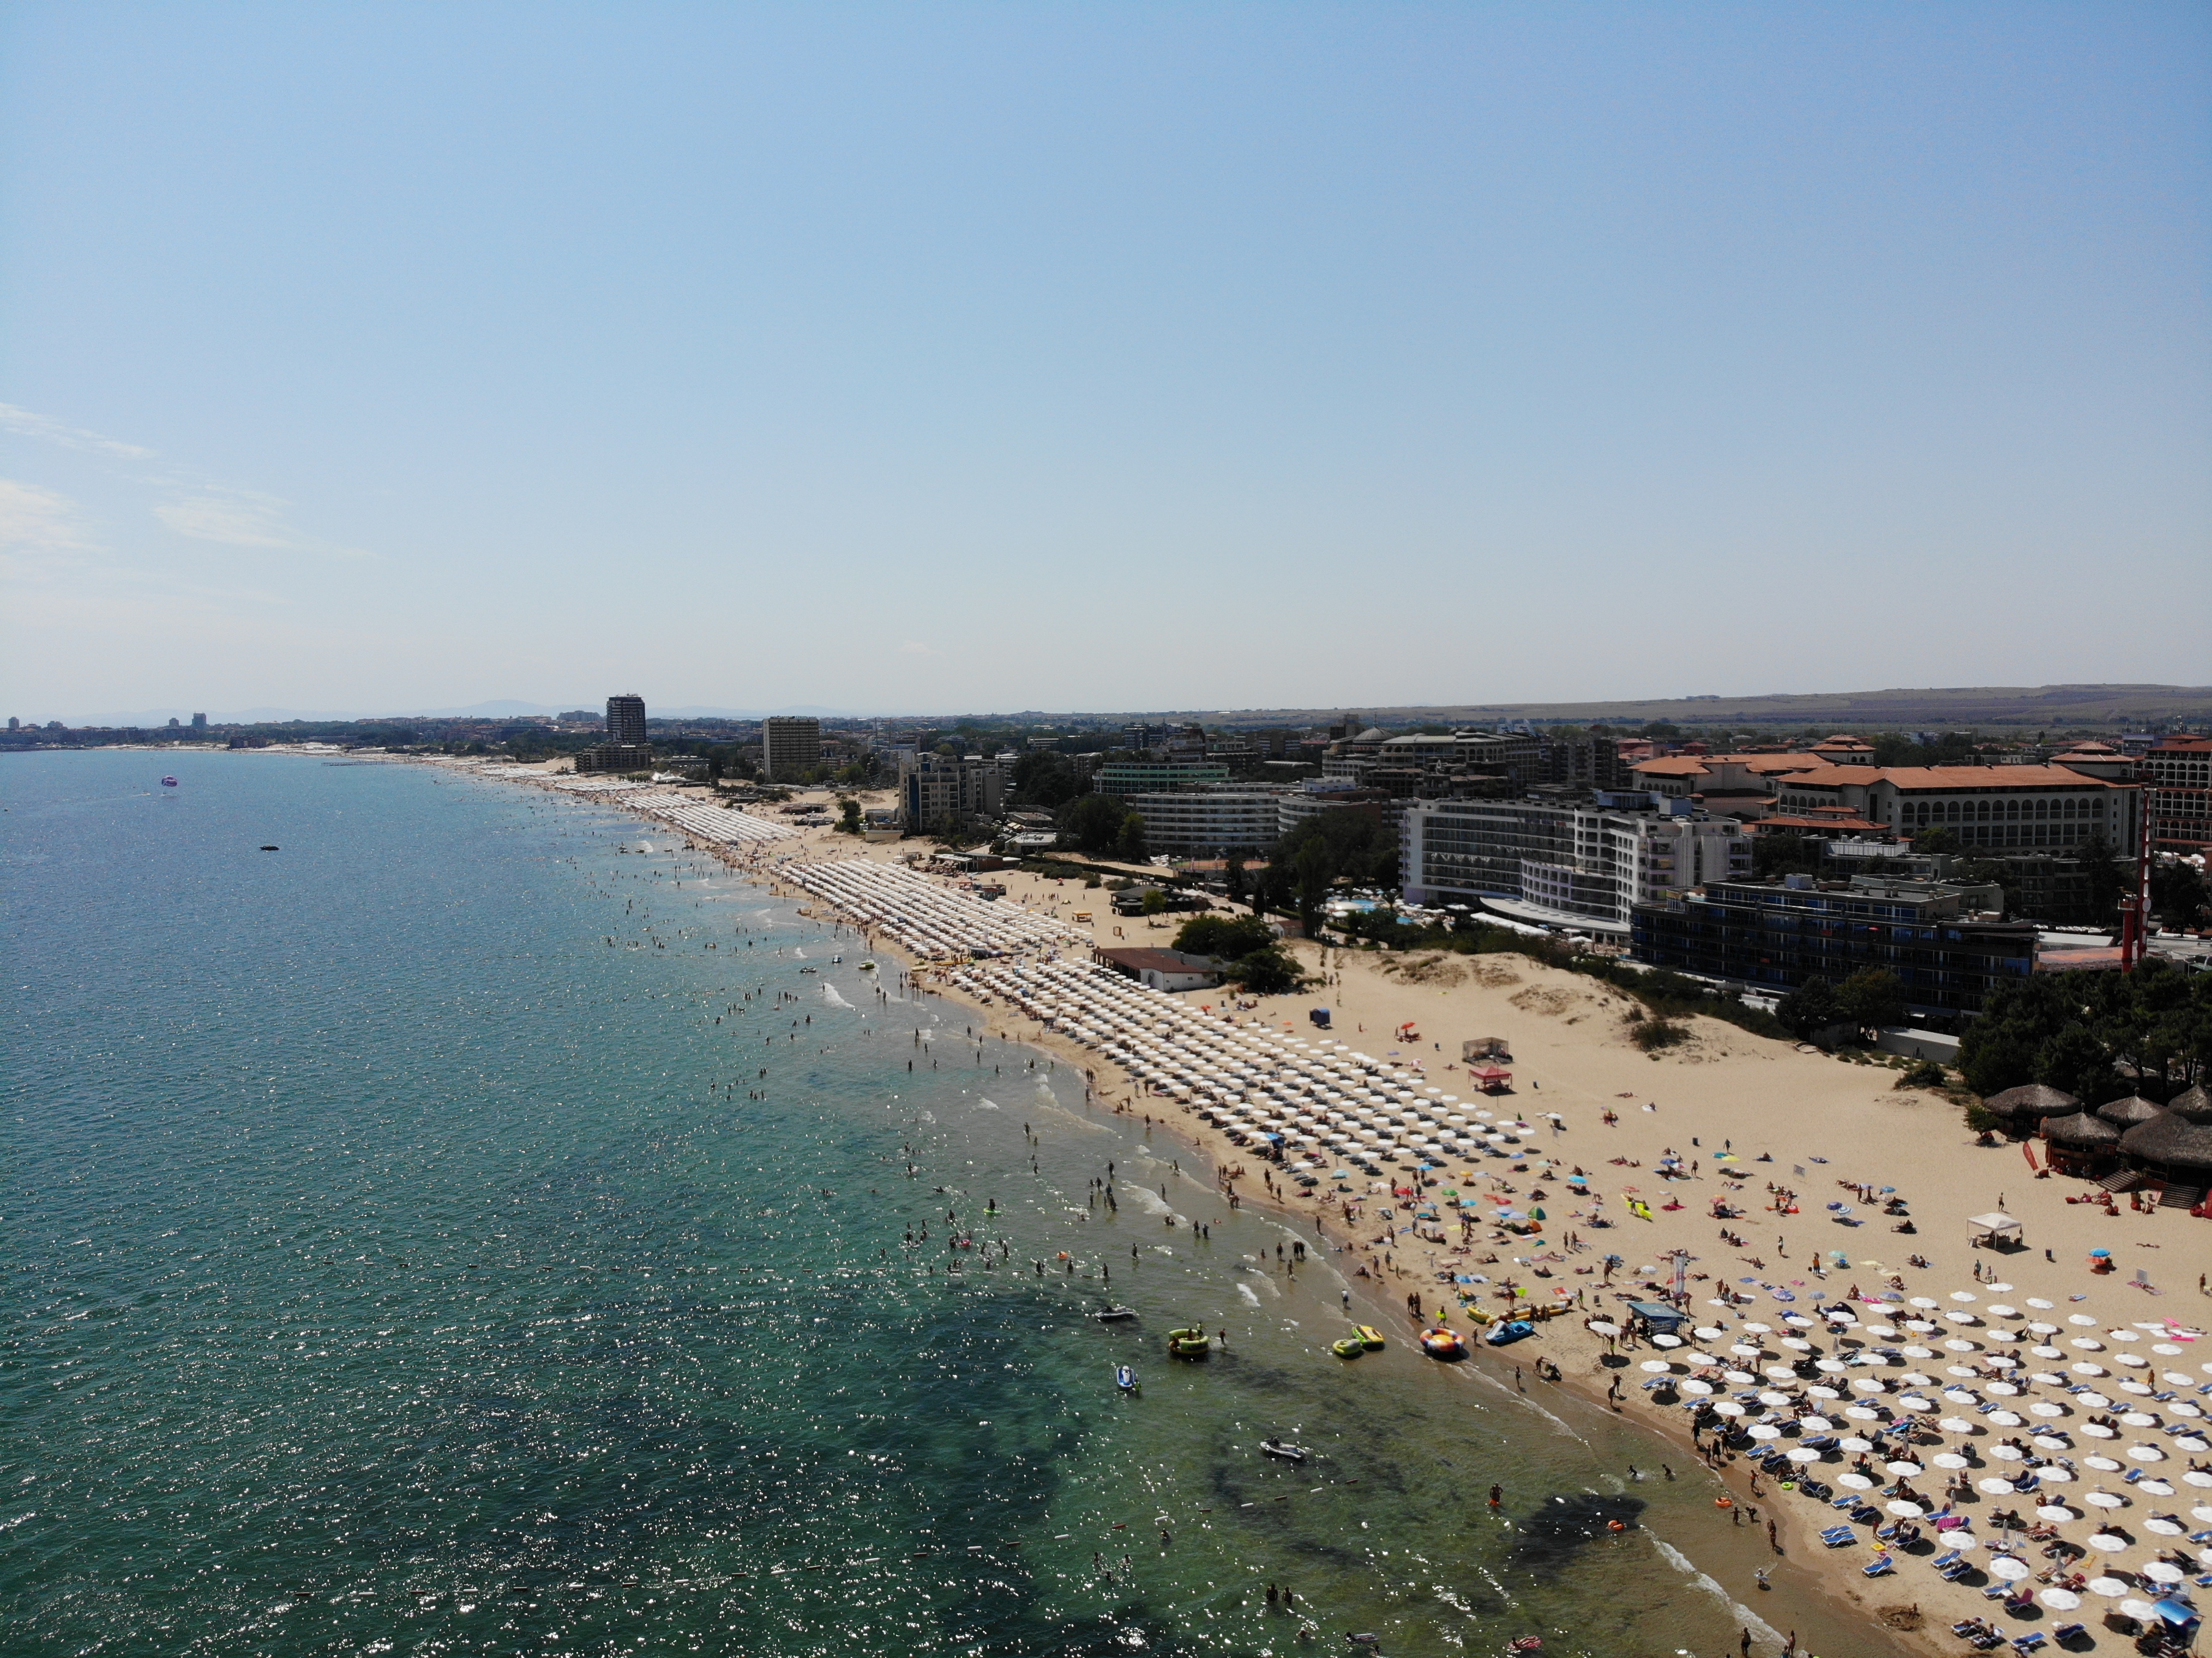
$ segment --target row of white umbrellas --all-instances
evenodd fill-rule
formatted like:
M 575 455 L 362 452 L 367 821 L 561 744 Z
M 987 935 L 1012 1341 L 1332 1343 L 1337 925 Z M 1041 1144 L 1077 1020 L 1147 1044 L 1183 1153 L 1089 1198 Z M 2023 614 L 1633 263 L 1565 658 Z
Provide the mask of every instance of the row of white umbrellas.
M 863 859 L 783 865 L 778 873 L 921 957 L 939 960 L 983 953 L 994 955 L 1044 949 L 1085 941 L 1085 935 L 1066 923 L 1021 906 L 985 900 L 968 892 L 939 884 L 906 867 Z
M 652 815 L 703 840 L 725 844 L 772 841 L 796 838 L 799 829 L 775 820 L 678 797 L 672 803 L 648 805 L 645 809 Z
M 1488 1109 L 1463 1110 L 1457 1098 L 1427 1083 L 1420 1073 L 1351 1049 L 1334 1038 L 1297 1039 L 1260 1023 L 1203 1011 L 1178 999 L 1091 963 L 1053 960 L 978 968 L 953 975 L 955 985 L 977 994 L 1004 997 L 1027 1014 L 1097 1049 L 1134 1077 L 1194 1107 L 1206 1121 L 1252 1135 L 1277 1135 L 1309 1157 L 1464 1158 L 1485 1153 L 1508 1155 L 1530 1125 L 1498 1120 Z
M 1796 1331 L 1826 1330 L 1893 1342 L 1900 1332 L 1887 1323 L 1861 1324 L 1847 1309 L 1828 1308 L 1819 1321 L 1792 1310 L 1779 1315 L 1794 1333 L 1777 1337 L 1765 1323 L 1740 1324 L 1723 1356 L 1699 1351 L 1644 1362 L 1646 1371 L 1674 1376 L 1679 1363 L 1707 1369 L 1673 1383 L 1695 1409 L 1726 1384 L 1756 1390 L 1710 1406 L 1757 1442 L 1777 1441 L 1789 1427 L 1818 1436 L 1842 1430 L 1836 1447 L 1845 1453 L 1870 1453 L 1875 1424 L 1958 1436 L 1932 1455 L 1895 1455 L 1881 1466 L 1894 1479 L 1911 1479 L 1934 1467 L 1957 1477 L 1978 1464 L 2000 1466 L 1976 1484 L 1986 1496 L 2021 1496 L 2019 1482 L 2034 1475 L 2038 1518 L 2058 1527 L 2087 1519 L 2094 1528 L 2080 1542 L 2106 1557 L 2135 1546 L 2129 1535 L 2110 1527 L 2136 1496 L 2174 1497 L 2178 1488 L 2161 1475 L 2174 1454 L 2206 1452 L 2204 1397 L 2212 1383 L 2172 1364 L 2200 1333 L 2160 1321 L 2072 1336 L 2071 1341 L 2145 1342 L 2167 1366 L 2156 1376 L 2168 1396 L 2158 1399 L 2153 1383 L 2127 1377 L 2110 1385 L 2126 1396 L 2117 1403 L 2088 1382 L 2053 1370 L 2025 1371 L 2006 1356 L 1954 1338 L 1944 1346 L 1981 1353 L 1979 1359 L 1946 1365 L 1951 1382 L 1894 1367 L 1937 1356 L 1910 1338 L 1945 1327 L 1927 1318 L 1902 1318 L 1908 1337 L 1903 1346 L 1835 1348 L 1850 1356 L 1815 1361 L 1821 1380 L 1799 1387 L 1796 1368 L 1814 1348 Z M 2182 1582 L 2189 1574 L 2168 1560 L 2153 1559 L 2128 1569 L 2107 1563 L 2087 1587 L 2110 1598 L 2133 1592 L 2118 1570 L 2161 1587 Z M 2212 1471 L 2192 1465 L 2177 1476 L 2196 1500 L 2189 1513 L 2200 1525 L 2212 1525 Z M 2133 1463 L 2136 1477 L 2117 1491 L 2100 1484 L 2072 1503 L 2045 1488 L 2072 1486 L 2083 1471 L 2119 1476 Z M 2000 1302 L 1975 1313 L 1958 1303 L 1944 1317 L 1954 1329 L 1990 1318 L 2020 1324 L 2021 1311 Z M 2049 1320 L 2028 1320 L 2020 1331 L 2045 1359 L 2061 1356 L 2051 1342 L 2063 1330 Z M 1984 1431 L 1961 1412 L 1969 1409 L 1992 1428 L 2028 1428 L 2033 1450 L 2003 1441 L 1980 1442 Z M 2189 1529 L 2178 1516 L 2153 1511 L 2139 1526 L 2155 1537 L 2181 1538 Z M 2003 1555 L 1990 1562 L 1991 1575 L 2013 1582 L 2032 1575 L 2027 1564 Z M 1729 1362 L 1771 1356 L 1778 1345 L 1790 1361 L 1763 1367 L 1765 1379 Z M 1799 1443 L 1783 1453 L 1795 1465 L 1821 1461 L 1824 1452 Z M 2070 1590 L 2051 1587 L 2041 1596 L 2055 1610 L 2080 1604 Z M 1872 1490 L 1872 1478 L 1849 1471 L 1833 1480 L 1847 1490 Z M 1886 1504 L 1899 1518 L 1924 1514 L 1923 1505 L 1900 1497 Z M 1972 1533 L 1954 1528 L 1941 1538 L 1946 1547 L 1977 1547 Z M 1697 1339 L 1716 1346 L 1729 1333 L 1718 1327 L 1698 1327 Z M 1879 1364 L 1885 1372 L 1841 1384 L 1844 1371 Z M 1943 1303 L 1919 1296 L 1904 1304 L 1919 1313 L 1935 1313 Z M 2124 1430 L 2163 1432 L 2166 1445 L 2145 1436 L 2122 1448 Z M 2068 1418 L 2118 1409 L 2118 1424 Z M 2088 1331 L 2101 1322 L 2085 1314 L 2069 1315 L 2074 1330 Z M 2087 1454 L 2070 1459 L 2075 1433 L 2090 1442 Z M 2199 1568 L 2212 1567 L 2212 1547 L 2197 1548 Z M 1974 1291 L 1954 1291 L 1953 1303 L 1977 1303 Z M 2052 1303 L 2030 1297 L 2029 1307 L 2052 1311 Z M 1953 1413 L 1934 1421 L 1939 1397 Z

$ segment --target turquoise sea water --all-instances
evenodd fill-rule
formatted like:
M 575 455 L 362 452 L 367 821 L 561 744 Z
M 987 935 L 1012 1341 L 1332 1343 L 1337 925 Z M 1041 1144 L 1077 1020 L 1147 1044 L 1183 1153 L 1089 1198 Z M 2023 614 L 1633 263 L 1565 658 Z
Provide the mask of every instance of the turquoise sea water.
M 1592 1411 L 1516 1400 L 1508 1364 L 1431 1365 L 1402 1343 L 1348 1366 L 1321 1351 L 1344 1327 L 1328 1266 L 1278 1266 L 1279 1224 L 1222 1206 L 1185 1151 L 1085 1105 L 1081 1078 L 1011 1043 L 969 1041 L 957 1005 L 878 997 L 850 944 L 634 818 L 416 766 L 109 752 L 12 759 L 0 773 L 8 904 L 4 1333 L 0 1333 L 0 1651 L 20 1655 L 234 1653 L 1260 1654 L 1344 1650 L 1347 1631 L 1377 1631 L 1386 1652 L 1492 1651 L 1534 1633 L 1552 1655 L 1733 1652 L 1757 1554 L 1696 1479 L 1660 1480 L 1658 1448 Z M 1759 1609 L 1825 1654 L 1885 1651 L 1786 1587 Z M 1229 1351 L 1200 1365 L 1170 1364 L 1160 1336 L 1187 1317 L 1229 1332 Z M 1096 1324 L 1103 1266 L 1140 1323 Z M 1293 1470 L 1257 1453 L 1278 1432 L 1316 1453 Z M 1116 1394 L 1115 1363 L 1139 1368 L 1141 1395 Z M 1112 1162 L 1117 1210 L 1091 1199 Z M 969 1230 L 1003 1251 L 945 1248 Z

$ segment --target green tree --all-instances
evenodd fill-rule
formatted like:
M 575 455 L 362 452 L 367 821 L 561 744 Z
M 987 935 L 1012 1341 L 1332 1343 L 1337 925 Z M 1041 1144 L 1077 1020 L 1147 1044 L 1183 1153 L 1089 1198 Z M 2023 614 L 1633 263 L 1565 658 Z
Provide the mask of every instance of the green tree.
M 2148 876 L 2153 914 L 2172 926 L 2186 928 L 2199 927 L 2212 919 L 2212 892 L 2203 874 L 2191 865 L 2177 860 L 2154 860 Z
M 1243 902 L 1246 895 L 1246 861 L 1242 853 L 1231 851 L 1225 859 L 1225 883 L 1226 895 L 1232 902 Z
M 1175 948 L 1189 953 L 1235 961 L 1273 944 L 1276 935 L 1266 921 L 1255 916 L 1237 917 L 1207 914 L 1194 916 L 1182 925 L 1175 941 Z
M 1165 913 L 1170 906 L 1165 892 L 1156 887 L 1146 889 L 1140 902 L 1140 912 L 1146 916 L 1154 916 Z
M 1853 974 L 1837 987 L 1837 1000 L 1842 1015 L 1863 1031 L 1899 1023 L 1905 1016 L 1906 1005 L 1903 985 L 1894 973 L 1887 969 L 1869 968 Z
M 1782 831 L 1762 831 L 1753 836 L 1752 846 L 1754 874 L 1764 878 L 1784 874 L 1817 872 L 1821 869 L 1824 841 L 1817 837 Z
M 1334 864 L 1327 841 L 1319 836 L 1309 837 L 1297 850 L 1293 861 L 1297 886 L 1297 896 L 1302 926 L 1309 938 L 1317 932 L 1320 907 L 1334 878 Z
M 861 830 L 861 806 L 857 799 L 848 797 L 839 801 L 841 818 L 839 827 L 842 832 L 858 835 Z
M 2070 1023 L 2054 1031 L 2035 1056 L 2033 1079 L 2087 1100 L 2096 1101 L 2119 1096 L 2106 1084 L 2112 1075 L 2106 1045 L 2087 1023 Z
M 1916 833 L 1911 842 L 1914 852 L 1933 854 L 1954 853 L 1959 850 L 1961 843 L 1956 832 L 1946 825 L 1936 825 Z
M 1053 750 L 1031 750 L 1023 754 L 1012 766 L 1011 804 L 1054 811 L 1083 793 L 1085 784 L 1066 756 Z
M 1243 986 L 1249 993 L 1261 995 L 1282 994 L 1295 991 L 1305 982 L 1296 961 L 1278 945 L 1272 943 L 1237 960 L 1226 976 Z
M 2090 911 L 2099 921 L 2112 921 L 2119 898 L 2130 888 L 2133 871 L 2120 860 L 2114 847 L 2100 831 L 2094 831 L 2075 848 L 2088 879 Z
M 1116 839 L 1115 853 L 1123 862 L 1143 862 L 1148 856 L 1146 841 L 1146 823 L 1140 814 L 1130 811 L 1122 819 Z
M 1843 1015 L 1834 987 L 1826 978 L 1814 975 L 1801 987 L 1781 997 L 1775 1006 L 1776 1017 L 1802 1040 L 1808 1039 L 1815 1033 L 1841 1022 Z
M 1117 799 L 1109 795 L 1094 793 L 1074 798 L 1059 814 L 1059 826 L 1080 851 L 1097 857 L 1112 853 L 1121 831 L 1126 811 Z

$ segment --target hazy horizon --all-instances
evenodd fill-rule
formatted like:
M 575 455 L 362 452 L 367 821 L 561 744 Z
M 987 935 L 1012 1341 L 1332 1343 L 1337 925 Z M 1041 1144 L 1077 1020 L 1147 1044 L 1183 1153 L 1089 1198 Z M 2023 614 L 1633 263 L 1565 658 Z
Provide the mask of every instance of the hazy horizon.
M 76 723 L 112 709 L 464 706 L 545 685 L 653 686 L 666 706 L 939 708 L 1353 708 L 1914 685 L 2190 679 L 2212 629 L 2207 86 L 2212 16 L 2186 5 L 1942 9 L 914 8 L 128 7 L 33 2 L 0 16 L 0 513 L 7 618 L 0 714 Z

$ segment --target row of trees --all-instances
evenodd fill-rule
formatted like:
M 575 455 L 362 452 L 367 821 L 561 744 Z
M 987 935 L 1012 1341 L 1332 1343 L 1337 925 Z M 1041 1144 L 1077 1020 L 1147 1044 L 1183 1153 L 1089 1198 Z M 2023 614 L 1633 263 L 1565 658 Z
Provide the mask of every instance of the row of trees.
M 1802 987 L 1779 999 L 1775 1010 L 1777 1018 L 1802 1041 L 1838 1025 L 1854 1026 L 1861 1034 L 1903 1021 L 1907 1005 L 1904 986 L 1894 973 L 1886 969 L 1868 969 L 1855 974 L 1837 985 L 1816 975 Z
M 2128 974 L 2096 972 L 2038 974 L 1998 990 L 1961 1040 L 1960 1068 L 1969 1085 L 1984 1096 L 2035 1081 L 2061 1089 L 2094 1104 L 2136 1093 L 2161 1102 L 2212 1075 L 2212 974 L 2192 972 L 2154 957 Z
M 1056 824 L 1064 840 L 1087 855 L 1116 858 L 1123 861 L 1144 861 L 1147 857 L 1143 817 L 1111 795 L 1083 794 L 1067 801 L 1056 814 Z
M 1267 922 L 1257 916 L 1237 917 L 1201 914 L 1185 922 L 1176 933 L 1176 948 L 1188 953 L 1217 958 L 1226 963 L 1226 977 L 1255 994 L 1279 994 L 1295 991 L 1305 982 L 1296 961 L 1281 948 Z

